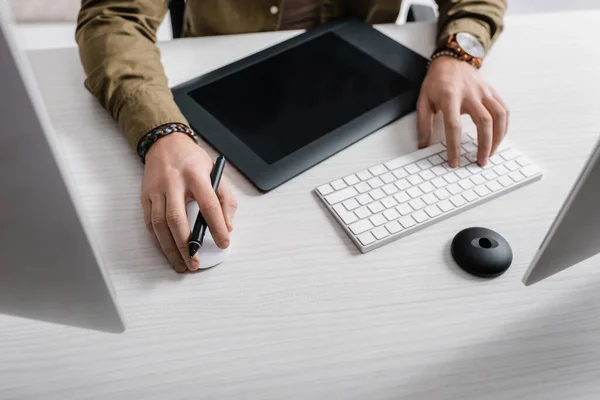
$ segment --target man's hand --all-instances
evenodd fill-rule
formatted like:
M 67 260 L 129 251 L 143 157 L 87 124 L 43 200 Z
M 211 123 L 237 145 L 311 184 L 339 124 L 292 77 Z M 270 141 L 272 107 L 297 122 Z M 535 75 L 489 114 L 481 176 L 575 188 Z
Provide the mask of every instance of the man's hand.
M 492 87 L 483 80 L 482 76 L 477 69 L 466 62 L 451 57 L 443 56 L 433 61 L 422 86 L 417 106 L 418 118 L 419 148 L 427 146 L 432 132 L 433 116 L 441 111 L 443 115 L 447 145 L 449 166 L 457 167 L 460 160 L 461 114 L 469 114 L 477 127 L 478 133 L 478 151 L 477 158 L 479 166 L 484 166 L 500 144 L 507 132 L 509 117 L 508 109 L 500 97 Z
M 224 178 L 220 182 L 217 195 L 213 190 L 210 179 L 213 162 L 207 153 L 183 133 L 174 133 L 157 141 L 147 153 L 142 188 L 141 202 L 143 206 L 145 223 L 148 230 L 154 237 L 175 271 L 181 272 L 198 269 L 201 261 L 197 253 L 191 260 L 188 251 L 188 240 L 191 232 L 186 211 L 186 203 L 191 200 L 196 200 L 217 245 L 223 249 L 228 248 L 230 241 L 229 234 L 232 230 L 232 221 L 237 207 L 237 203 Z

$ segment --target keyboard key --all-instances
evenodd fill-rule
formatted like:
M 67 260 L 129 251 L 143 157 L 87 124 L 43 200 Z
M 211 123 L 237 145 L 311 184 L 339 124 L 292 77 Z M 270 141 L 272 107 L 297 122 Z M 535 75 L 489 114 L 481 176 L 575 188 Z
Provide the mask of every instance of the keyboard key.
M 386 167 L 383 165 L 378 165 L 369 169 L 369 171 L 372 175 L 377 176 L 385 173 L 388 171 Z
M 358 218 L 363 219 L 371 215 L 372 214 L 368 208 L 366 207 L 362 207 L 354 211 Z
M 384 185 L 384 183 L 380 178 L 376 177 L 367 181 L 368 184 L 374 189 L 378 188 Z
M 466 143 L 473 140 L 466 134 L 463 133 L 463 135 L 461 135 L 460 142 L 462 144 Z
M 429 157 L 428 160 L 432 165 L 437 165 L 443 163 L 444 161 L 439 155 L 436 155 Z
M 475 186 L 471 180 L 470 179 L 466 179 L 459 182 L 460 187 L 465 190 L 468 190 L 474 187 Z
M 484 169 L 477 164 L 470 164 L 470 165 L 466 167 L 469 172 L 473 174 L 477 174 L 481 172 Z
M 391 208 L 397 205 L 398 204 L 396 200 L 392 197 L 388 197 L 381 200 L 381 204 L 387 209 Z
M 403 228 L 398 221 L 394 221 L 385 225 L 385 228 L 392 234 L 396 233 L 402 230 Z
M 437 188 L 441 188 L 447 185 L 447 183 L 443 178 L 439 177 L 432 180 L 433 185 Z
M 376 202 L 370 204 L 368 207 L 371 212 L 375 214 L 380 212 L 384 210 L 385 208 L 380 201 L 376 201 Z
M 490 170 L 486 171 L 485 170 L 482 174 L 485 179 L 489 181 L 496 179 L 498 176 L 494 171 Z
M 397 205 L 396 210 L 403 216 L 407 215 L 413 212 L 413 209 L 407 204 L 402 204 L 398 206 Z
M 408 204 L 415 210 L 419 210 L 425 207 L 427 205 L 420 199 L 413 199 L 415 200 L 411 200 Z
M 430 168 L 433 166 L 431 162 L 430 162 L 426 159 L 424 159 L 417 162 L 417 166 L 423 170 L 425 170 Z
M 449 183 L 453 183 L 458 181 L 459 179 L 459 177 L 453 172 L 451 172 L 443 176 L 443 178 Z
M 342 205 L 343 204 L 339 204 L 333 207 L 336 212 L 346 225 L 348 225 L 358 220 L 358 217 L 352 212 L 347 211 Z
M 384 227 L 380 226 L 380 227 L 374 229 L 370 232 L 376 237 L 376 239 L 380 240 L 390 235 L 390 233 Z
M 407 194 L 413 199 L 421 196 L 424 193 L 417 187 L 411 187 L 411 188 L 407 190 Z
M 392 172 L 394 176 L 398 179 L 401 179 L 407 177 L 408 175 L 404 168 L 398 168 Z
M 476 185 L 481 185 L 485 183 L 486 181 L 483 177 L 482 175 L 476 175 L 474 176 L 473 176 L 469 179 Z
M 359 204 L 357 200 L 353 198 L 346 201 L 343 204 L 348 211 L 351 211 L 359 207 Z
M 453 195 L 455 195 L 462 192 L 463 191 L 459 186 L 458 184 L 453 184 L 449 186 L 445 189 L 447 190 Z
M 465 156 L 471 163 L 475 163 L 477 160 L 477 152 L 473 152 L 465 155 Z
M 433 218 L 441 214 L 442 213 L 440 209 L 435 205 L 428 207 L 424 210 L 429 216 L 429 217 Z
M 447 155 L 447 151 L 444 151 L 439 154 L 440 158 L 442 158 L 445 163 L 448 159 Z
M 382 181 L 387 184 L 388 184 L 396 180 L 396 179 L 392 173 L 389 172 L 381 176 Z
M 344 180 L 347 184 L 351 186 L 356 184 L 356 183 L 360 182 L 359 178 L 356 175 L 352 174 L 352 175 L 345 177 Z
M 451 196 L 451 194 L 444 188 L 443 188 L 435 191 L 434 193 L 440 200 L 444 200 Z
M 452 172 L 456 169 L 448 164 L 443 164 L 443 166 L 446 170 L 446 172 Z
M 421 172 L 419 175 L 422 179 L 426 181 L 432 179 L 436 177 L 436 176 L 432 171 L 428 169 Z
M 434 195 L 430 193 L 423 196 L 422 200 L 428 205 L 431 205 L 436 203 L 439 201 L 437 197 Z
M 400 217 L 400 213 L 395 209 L 388 209 L 390 210 L 386 210 L 383 214 L 385 218 L 389 221 L 392 221 L 397 219 Z
M 514 183 L 510 177 L 506 176 L 502 176 L 498 181 L 502 186 L 506 187 L 510 186 Z
M 515 171 L 519 169 L 520 169 L 520 167 L 517 163 L 517 162 L 513 160 L 508 162 L 504 165 L 504 166 L 511 171 Z
M 387 221 L 383 215 L 381 214 L 376 214 L 378 215 L 373 215 L 373 216 L 369 218 L 369 220 L 373 225 L 378 226 L 379 226 L 386 223 Z
M 391 195 L 398 192 L 398 188 L 396 186 L 392 184 L 389 184 L 385 186 L 381 189 L 388 195 Z
M 363 181 L 370 179 L 372 176 L 369 171 L 365 170 L 358 173 L 357 174 L 358 178 Z
M 412 216 L 417 222 L 418 223 L 424 222 L 425 220 L 429 219 L 429 216 L 423 211 L 418 211 L 414 213 L 413 212 Z
M 340 190 L 347 186 L 347 185 L 342 179 L 338 179 L 338 180 L 332 182 L 331 185 L 335 190 Z
M 405 190 L 411 187 L 411 184 L 406 179 L 402 179 L 394 183 L 399 190 Z
M 404 203 L 410 200 L 410 198 L 406 192 L 401 192 L 395 195 L 394 196 L 394 197 L 398 203 Z
M 406 229 L 407 229 L 415 225 L 416 225 L 416 221 L 410 216 L 408 216 L 401 218 L 398 222 Z
M 459 167 L 464 167 L 470 164 L 471 163 L 466 157 L 462 156 L 459 161 Z
M 410 174 L 414 174 L 420 171 L 420 169 L 417 165 L 413 163 L 414 164 L 410 164 L 405 167 L 406 171 Z
M 514 159 L 518 157 L 519 155 L 517 151 L 513 149 L 509 149 L 504 151 L 499 155 L 507 161 L 513 160 Z
M 486 189 L 488 188 L 484 186 L 480 186 L 474 189 L 474 190 L 480 197 L 484 197 L 490 194 L 491 193 L 489 189 Z
M 509 171 L 505 166 L 501 165 L 498 166 L 493 169 L 493 170 L 497 175 L 502 176 L 509 173 Z
M 414 186 L 418 185 L 423 182 L 423 180 L 420 176 L 416 175 L 413 175 L 408 178 L 408 181 Z
M 502 187 L 500 183 L 497 182 L 499 181 L 492 181 L 488 183 L 485 186 L 493 192 L 495 192 L 501 189 L 502 189 Z
M 478 199 L 479 197 L 473 190 L 469 190 L 461 194 L 468 202 L 471 202 Z
M 465 204 L 466 204 L 466 200 L 461 196 L 459 195 L 460 196 L 455 196 L 451 198 L 450 197 L 450 201 L 454 206 L 459 207 Z
M 377 189 L 370 192 L 371 197 L 375 200 L 378 200 L 384 197 L 385 197 L 385 193 L 380 189 Z
M 476 143 L 472 142 L 468 142 L 462 145 L 462 146 L 465 152 L 468 153 L 472 152 L 477 151 L 477 147 Z
M 447 212 L 455 208 L 448 200 L 444 200 L 437 204 L 437 205 L 442 211 L 443 212 Z
M 361 182 L 355 186 L 356 190 L 360 193 L 365 193 L 371 190 L 371 187 L 365 182 Z
M 374 242 L 375 242 L 376 239 L 371 232 L 367 232 L 357 236 L 357 238 L 362 244 L 362 245 L 366 246 Z
M 354 197 L 358 194 L 357 190 L 352 187 L 348 187 L 346 188 L 328 195 L 324 199 L 331 205 L 344 201 L 350 198 Z
M 329 184 L 325 184 L 317 188 L 317 189 L 322 196 L 325 196 L 333 192 L 334 190 Z
M 509 176 L 513 181 L 518 182 L 519 182 L 525 179 L 524 175 L 522 174 L 518 171 L 514 171 L 509 174 Z
M 363 193 L 365 194 L 360 195 L 356 198 L 361 205 L 366 205 L 372 202 L 373 200 L 371 196 L 367 193 Z
M 438 166 L 433 167 L 431 170 L 436 176 L 441 176 L 447 173 L 446 169 L 443 167 L 438 165 Z
M 472 174 L 465 168 L 459 168 L 454 171 L 459 178 L 462 179 L 469 177 Z
M 369 219 L 364 219 L 356 222 L 350 225 L 349 224 L 349 229 L 356 235 L 357 235 L 366 231 L 372 228 L 373 228 L 373 224 L 371 223 Z
M 530 177 L 535 175 L 539 173 L 540 172 L 538 168 L 535 166 L 533 164 L 522 169 L 520 172 L 527 177 Z
M 505 161 L 497 154 L 496 154 L 489 158 L 489 162 L 495 165 L 498 165 L 503 163 Z
M 418 186 L 424 193 L 429 193 L 435 190 L 435 188 L 430 182 L 426 182 Z
M 525 157 L 522 156 L 518 158 L 517 157 L 516 161 L 518 164 L 524 167 L 530 165 L 531 163 L 531 161 Z

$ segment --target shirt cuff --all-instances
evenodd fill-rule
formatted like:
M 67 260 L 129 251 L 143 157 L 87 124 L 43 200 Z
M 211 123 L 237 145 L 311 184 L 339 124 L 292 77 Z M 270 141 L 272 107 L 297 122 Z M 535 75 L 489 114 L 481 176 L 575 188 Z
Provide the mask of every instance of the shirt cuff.
M 152 88 L 155 90 L 144 89 L 133 94 L 125 98 L 116 118 L 121 129 L 124 133 L 131 147 L 137 152 L 139 142 L 144 136 L 157 127 L 167 124 L 179 123 L 190 126 L 174 101 L 170 90 Z
M 465 32 L 473 35 L 482 43 L 486 55 L 492 44 L 491 30 L 488 24 L 480 20 L 472 18 L 461 18 L 452 21 L 442 28 L 438 35 L 436 47 L 438 49 L 445 47 L 449 36 L 461 32 Z

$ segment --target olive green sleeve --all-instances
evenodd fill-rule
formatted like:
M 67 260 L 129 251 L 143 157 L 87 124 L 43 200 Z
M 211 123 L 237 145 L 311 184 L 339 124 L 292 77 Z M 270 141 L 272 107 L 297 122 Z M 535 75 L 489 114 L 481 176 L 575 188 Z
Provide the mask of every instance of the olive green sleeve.
M 85 86 L 100 102 L 118 124 L 132 147 L 136 150 L 138 141 L 150 130 L 167 123 L 187 123 L 174 101 L 161 63 L 159 50 L 156 45 L 156 32 L 167 11 L 167 0 L 83 0 L 79 14 L 76 35 L 80 57 L 86 75 Z
M 443 46 L 450 34 L 461 32 L 467 32 L 472 34 L 479 39 L 484 46 L 486 54 L 502 31 L 504 26 L 503 21 L 507 6 L 507 0 L 436 0 L 439 7 L 437 47 Z

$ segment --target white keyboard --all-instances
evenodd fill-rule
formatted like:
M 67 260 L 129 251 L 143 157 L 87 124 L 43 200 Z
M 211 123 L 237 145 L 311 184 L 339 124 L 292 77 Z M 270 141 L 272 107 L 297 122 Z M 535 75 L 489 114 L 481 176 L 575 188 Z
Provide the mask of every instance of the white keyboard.
M 476 164 L 477 141 L 473 136 L 466 134 L 461 138 L 462 154 L 459 167 L 451 168 L 448 164 L 445 143 L 439 143 L 387 162 L 372 167 L 319 186 L 315 191 L 360 250 L 365 253 L 479 204 L 540 179 L 542 175 L 541 169 L 507 143 L 502 143 L 497 152 L 483 168 Z

